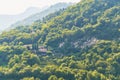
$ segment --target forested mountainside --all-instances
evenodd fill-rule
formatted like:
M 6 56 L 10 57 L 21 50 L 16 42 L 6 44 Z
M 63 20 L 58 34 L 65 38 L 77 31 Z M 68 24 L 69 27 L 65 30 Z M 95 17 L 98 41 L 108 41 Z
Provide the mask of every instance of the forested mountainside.
M 37 20 L 40 20 L 49 14 L 53 13 L 60 10 L 60 9 L 64 9 L 73 4 L 74 3 L 58 3 L 56 4 L 51 6 L 46 9 L 45 9 L 42 11 L 38 13 L 31 15 L 30 16 L 26 18 L 11 25 L 11 27 L 15 27 L 25 25 L 30 25 Z
M 80 0 L 82 1 L 78 3 L 63 10 L 58 11 L 54 13 L 50 14 L 41 20 L 38 20 L 31 25 L 29 26 L 20 26 L 14 29 L 7 32 L 3 32 L 0 36 L 0 66 L 1 64 L 0 71 L 0 79 L 5 80 L 61 80 L 120 80 L 120 39 L 120 1 L 118 0 Z

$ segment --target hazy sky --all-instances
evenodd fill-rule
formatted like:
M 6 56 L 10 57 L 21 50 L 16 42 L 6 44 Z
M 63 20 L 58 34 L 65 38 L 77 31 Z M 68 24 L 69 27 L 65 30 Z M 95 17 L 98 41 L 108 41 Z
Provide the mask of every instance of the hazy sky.
M 54 4 L 58 2 L 78 2 L 81 0 L 0 0 L 0 14 L 18 14 L 24 12 L 27 8 L 32 7 L 40 7 L 41 8 L 45 6 L 50 6 L 48 5 Z

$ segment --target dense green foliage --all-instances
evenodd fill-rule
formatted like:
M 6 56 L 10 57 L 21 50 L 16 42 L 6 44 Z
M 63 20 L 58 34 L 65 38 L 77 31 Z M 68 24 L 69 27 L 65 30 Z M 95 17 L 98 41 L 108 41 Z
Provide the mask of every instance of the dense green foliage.
M 82 1 L 64 10 L 61 10 L 54 13 L 50 14 L 41 20 L 38 20 L 35 22 L 30 26 L 21 26 L 9 31 L 5 32 L 3 32 L 0 36 L 0 66 L 1 64 L 0 71 L 0 79 L 5 80 L 13 80 L 11 79 L 18 80 L 120 80 L 120 70 L 119 72 L 120 66 L 120 30 L 120 1 L 118 0 L 82 0 Z M 41 52 L 39 51 L 39 47 L 43 47 L 42 48 L 45 52 Z M 44 46 L 47 50 L 43 49 Z

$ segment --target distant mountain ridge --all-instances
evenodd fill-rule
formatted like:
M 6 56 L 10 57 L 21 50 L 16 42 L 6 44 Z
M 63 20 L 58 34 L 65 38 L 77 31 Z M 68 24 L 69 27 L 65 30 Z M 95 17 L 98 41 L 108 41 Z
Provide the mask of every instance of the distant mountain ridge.
M 58 3 L 49 7 L 45 7 L 41 9 L 36 7 L 31 7 L 27 9 L 23 13 L 16 15 L 0 15 L 0 32 L 4 30 L 8 30 L 15 27 L 23 25 L 29 25 L 33 23 L 35 21 L 41 19 L 49 14 L 64 8 L 66 8 L 71 5 L 73 4 L 71 3 Z
M 16 22 L 16 23 L 11 25 L 11 27 L 15 27 L 25 25 L 30 25 L 37 20 L 39 20 L 51 13 L 53 13 L 61 9 L 67 8 L 69 6 L 73 4 L 74 3 L 58 3 L 54 5 L 53 5 L 46 9 L 38 13 L 32 15 L 20 21 Z
M 0 30 L 3 30 L 7 28 L 12 24 L 19 20 L 21 20 L 29 16 L 38 12 L 43 11 L 39 8 L 35 7 L 31 7 L 27 9 L 25 9 L 27 10 L 22 13 L 17 15 L 0 15 Z

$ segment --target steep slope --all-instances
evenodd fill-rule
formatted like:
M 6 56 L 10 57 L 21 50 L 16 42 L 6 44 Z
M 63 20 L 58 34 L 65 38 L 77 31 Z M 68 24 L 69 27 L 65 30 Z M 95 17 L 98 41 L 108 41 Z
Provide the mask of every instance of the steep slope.
M 119 27 L 120 29 L 120 10 L 119 12 L 120 6 L 120 1 L 108 0 L 110 1 L 101 0 L 103 1 L 97 0 L 90 0 L 88 1 L 80 1 L 82 2 L 77 4 L 77 5 L 70 7 L 59 16 L 58 16 L 51 20 L 46 23 L 48 24 L 43 24 L 42 26 L 41 33 L 41 37 L 39 40 L 40 43 L 51 47 L 54 49 L 57 48 L 56 50 L 63 51 L 63 49 L 67 50 L 68 52 L 66 53 L 71 53 L 74 51 L 78 51 L 83 47 L 91 44 L 88 43 L 92 43 L 95 44 L 94 41 L 99 40 L 119 40 L 120 35 Z M 62 46 L 59 45 L 63 44 L 62 45 Z M 102 10 L 101 8 L 102 6 Z M 87 44 L 84 44 L 85 43 Z M 70 47 L 67 47 L 68 46 Z
M 61 9 L 67 8 L 69 6 L 73 4 L 71 3 L 58 3 L 54 5 L 53 5 L 46 9 L 40 12 L 35 14 L 28 17 L 23 20 L 19 21 L 16 23 L 10 26 L 15 27 L 25 25 L 31 25 L 34 21 L 44 19 L 42 18 L 48 15 L 48 14 L 53 13 Z
M 45 19 L 36 21 L 32 25 L 19 27 L 8 32 L 4 32 L 0 37 L 0 58 L 1 63 L 2 61 L 6 62 L 6 64 L 2 63 L 3 67 L 1 65 L 0 70 L 0 78 L 3 80 L 13 80 L 11 79 L 18 80 L 31 80 L 29 79 L 36 80 L 120 80 L 120 70 L 119 72 L 120 66 L 120 22 L 120 1 L 118 0 L 83 0 L 77 4 L 70 7 L 64 10 L 58 11 L 45 17 Z M 47 51 L 45 52 L 40 52 L 39 50 L 41 46 L 44 51 L 46 47 Z M 30 49 L 29 45 L 31 45 L 32 49 Z M 28 46 L 27 48 L 25 47 Z
M 107 1 L 103 0 L 102 1 L 98 0 L 91 0 L 87 1 L 82 1 L 76 5 L 72 6 L 58 14 L 60 16 L 53 16 L 54 17 L 49 20 L 43 21 L 38 21 L 33 24 L 29 27 L 28 28 L 23 27 L 23 28 L 18 27 L 14 32 L 14 30 L 10 32 L 2 35 L 0 41 L 2 44 L 6 39 L 6 41 L 15 42 L 16 45 L 18 42 L 22 42 L 25 44 L 30 44 L 32 40 L 31 41 L 31 37 L 33 34 L 34 31 L 34 36 L 32 36 L 36 39 L 33 41 L 37 42 L 42 45 L 50 47 L 56 51 L 63 51 L 64 53 L 64 47 L 68 46 L 70 47 L 67 47 L 67 51 L 70 51 L 65 53 L 72 53 L 73 51 L 77 51 L 77 52 L 81 49 L 90 45 L 91 44 L 96 44 L 94 43 L 98 40 L 119 40 L 120 36 L 119 33 L 120 35 L 119 27 L 120 29 L 120 12 L 119 10 L 120 6 L 120 1 L 116 1 L 116 2 L 112 0 Z M 19 35 L 20 36 L 19 38 L 15 35 Z M 16 32 L 17 30 L 17 34 L 13 34 Z M 21 35 L 25 35 L 28 37 L 23 36 Z M 102 9 L 100 8 L 103 7 Z M 55 15 L 58 13 L 54 14 Z M 8 38 L 11 37 L 10 39 Z M 51 16 L 53 15 L 49 15 Z M 20 29 L 20 33 L 19 31 Z M 22 30 L 22 34 L 21 32 Z M 2 37 L 3 36 L 5 37 Z M 8 36 L 10 37 L 7 37 Z

